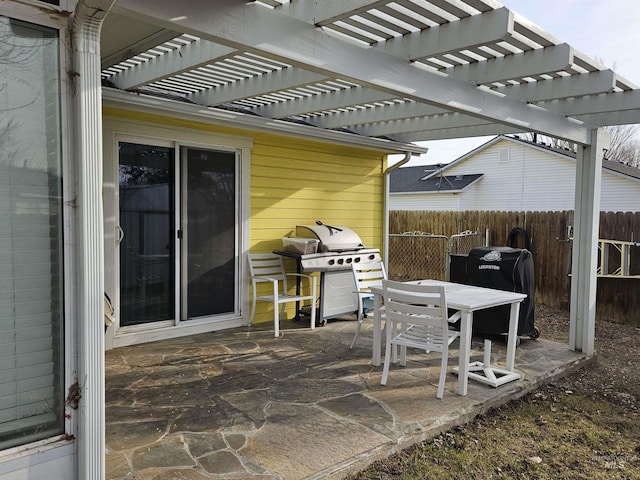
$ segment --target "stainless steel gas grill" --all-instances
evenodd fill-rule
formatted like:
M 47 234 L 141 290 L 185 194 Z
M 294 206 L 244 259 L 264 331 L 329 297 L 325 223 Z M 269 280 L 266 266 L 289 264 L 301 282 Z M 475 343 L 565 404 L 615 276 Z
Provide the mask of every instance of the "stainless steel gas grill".
M 319 240 L 316 253 L 298 253 L 294 251 L 280 250 L 275 253 L 296 259 L 298 272 L 320 272 L 320 286 L 318 314 L 318 323 L 323 326 L 328 319 L 356 312 L 358 308 L 358 301 L 355 284 L 351 268 L 352 264 L 364 263 L 381 260 L 379 249 L 365 249 L 360 237 L 348 227 L 327 225 L 317 220 L 315 225 L 296 226 L 296 238 Z

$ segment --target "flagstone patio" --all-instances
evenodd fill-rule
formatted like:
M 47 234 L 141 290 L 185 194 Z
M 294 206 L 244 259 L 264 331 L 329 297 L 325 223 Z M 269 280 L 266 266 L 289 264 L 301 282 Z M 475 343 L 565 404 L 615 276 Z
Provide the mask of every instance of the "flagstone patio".
M 382 367 L 371 366 L 372 327 L 367 323 L 353 351 L 348 349 L 357 322 L 348 316 L 311 331 L 305 322 L 282 321 L 282 337 L 275 339 L 269 324 L 198 335 L 106 351 L 106 463 L 108 480 L 193 480 L 223 478 L 246 479 L 338 479 L 363 468 L 375 461 L 468 420 L 499 404 L 507 402 L 592 360 L 582 353 L 570 351 L 567 345 L 542 339 L 523 339 L 517 350 L 516 368 L 525 378 L 494 388 L 471 380 L 467 397 L 456 395 L 457 376 L 449 373 L 443 400 L 435 398 L 438 376 L 439 358 L 421 353 L 410 354 L 406 368 L 392 364 L 387 386 L 380 385 Z M 505 342 L 493 339 L 491 364 L 505 364 Z M 473 338 L 471 361 L 482 360 L 483 338 Z M 458 340 L 452 346 L 450 365 L 457 365 Z

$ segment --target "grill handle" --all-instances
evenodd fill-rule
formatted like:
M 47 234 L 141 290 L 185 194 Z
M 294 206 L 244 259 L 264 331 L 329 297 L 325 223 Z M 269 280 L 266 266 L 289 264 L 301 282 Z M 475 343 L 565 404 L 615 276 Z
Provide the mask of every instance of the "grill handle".
M 324 226 L 328 228 L 331 234 L 332 232 L 333 234 L 333 230 L 338 231 L 338 232 L 343 230 L 342 229 L 337 227 L 324 224 L 322 221 L 318 220 L 317 219 L 315 223 L 320 226 Z

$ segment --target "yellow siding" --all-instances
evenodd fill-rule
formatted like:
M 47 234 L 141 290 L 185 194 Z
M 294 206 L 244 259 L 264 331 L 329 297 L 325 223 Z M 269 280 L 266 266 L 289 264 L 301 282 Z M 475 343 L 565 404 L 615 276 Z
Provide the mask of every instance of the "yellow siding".
M 385 156 L 377 152 L 268 135 L 254 135 L 251 166 L 251 249 L 257 251 L 269 251 L 281 247 L 281 237 L 295 234 L 295 225 L 313 224 L 317 218 L 328 224 L 343 225 L 350 227 L 358 233 L 367 247 L 381 248 L 383 186 L 382 171 Z
M 386 155 L 381 152 L 259 132 L 253 132 L 110 108 L 105 108 L 104 115 L 163 125 L 249 137 L 253 139 L 251 159 L 250 251 L 255 252 L 268 252 L 282 247 L 281 237 L 294 235 L 296 225 L 313 224 L 317 219 L 329 224 L 347 226 L 358 233 L 368 248 L 382 248 L 383 169 L 386 165 Z M 259 308 L 255 321 L 271 321 L 272 309 Z
M 375 152 L 267 135 L 255 135 L 252 153 L 251 174 L 251 250 L 256 252 L 271 251 L 282 247 L 281 237 L 295 235 L 295 226 L 312 224 L 318 219 L 328 224 L 348 226 L 358 233 L 367 247 L 381 249 L 383 186 L 382 170 L 385 164 L 383 155 Z M 255 322 L 271 321 L 273 313 L 271 308 L 258 310 Z M 295 269 L 294 261 L 287 261 L 290 268 Z M 293 314 L 292 308 L 287 311 L 287 317 Z

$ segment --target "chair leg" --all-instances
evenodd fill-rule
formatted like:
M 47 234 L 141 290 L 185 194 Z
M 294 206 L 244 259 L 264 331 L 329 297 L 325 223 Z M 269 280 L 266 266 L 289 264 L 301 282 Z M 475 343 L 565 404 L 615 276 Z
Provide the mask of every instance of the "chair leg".
M 313 299 L 311 303 L 310 324 L 310 328 L 314 330 L 316 323 L 316 303 Z
M 254 288 L 251 311 L 249 324 L 250 326 L 253 322 L 254 316 L 255 316 L 256 306 L 256 297 L 255 290 Z
M 441 353 L 442 355 L 441 366 L 437 393 L 436 397 L 439 399 L 443 398 L 447 369 L 448 353 L 446 349 Z
M 358 316 L 358 321 L 355 333 L 350 346 L 349 349 L 353 349 L 354 346 L 358 338 L 360 333 L 363 320 L 363 315 L 359 313 Z
M 388 341 L 385 350 L 385 356 L 384 360 L 383 371 L 381 379 L 381 385 L 386 385 L 387 381 L 390 363 L 391 345 Z
M 384 359 L 383 372 L 381 380 L 381 385 L 386 385 L 389 369 L 390 362 L 392 354 L 392 350 L 394 351 L 398 348 L 392 341 L 392 332 L 394 329 L 392 326 L 391 328 L 387 328 L 385 338 L 385 344 Z
M 274 305 L 274 330 L 275 338 L 279 338 L 279 307 L 278 305 Z

